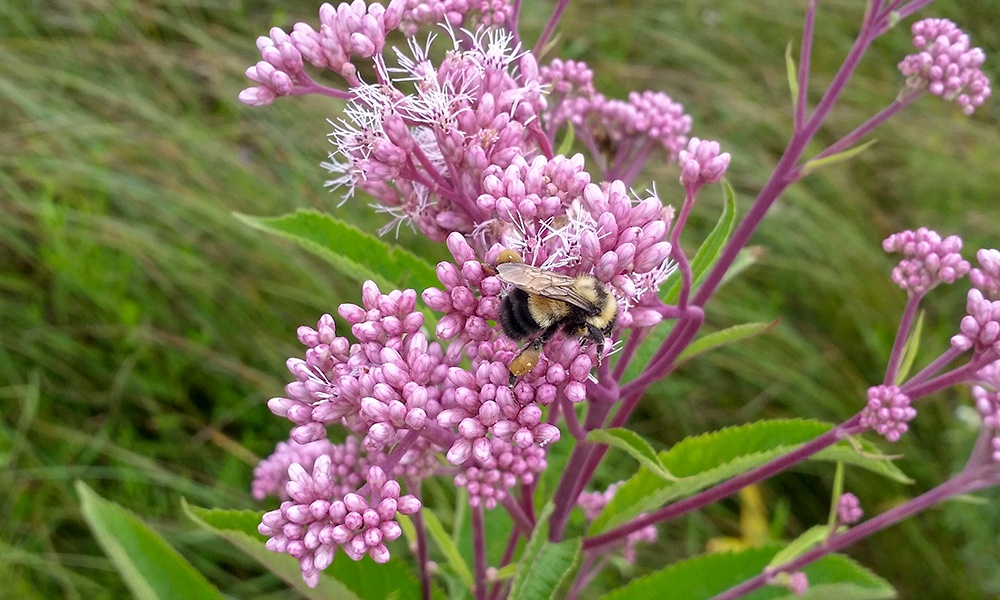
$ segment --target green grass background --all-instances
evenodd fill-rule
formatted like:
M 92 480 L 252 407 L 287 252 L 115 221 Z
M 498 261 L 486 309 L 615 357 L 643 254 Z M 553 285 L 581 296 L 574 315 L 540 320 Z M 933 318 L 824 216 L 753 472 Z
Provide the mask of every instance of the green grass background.
M 0 5 L 0 513 L 0 596 L 16 598 L 118 598 L 126 592 L 81 519 L 71 483 L 83 478 L 99 492 L 147 517 L 190 560 L 233 597 L 286 597 L 283 587 L 222 543 L 195 532 L 176 516 L 179 497 L 204 506 L 260 508 L 248 496 L 251 467 L 287 434 L 288 424 L 268 413 L 264 403 L 286 383 L 285 357 L 300 354 L 294 328 L 361 296 L 360 287 L 294 247 L 240 225 L 231 213 L 277 215 L 303 206 L 323 209 L 372 231 L 382 222 L 360 198 L 338 210 L 336 197 L 323 189 L 327 125 L 338 105 L 322 98 L 298 97 L 258 110 L 237 103 L 245 68 L 259 58 L 253 41 L 270 27 L 317 20 L 314 3 L 234 0 L 17 0 Z M 880 251 L 880 240 L 896 230 L 926 226 L 965 237 L 969 259 L 976 248 L 1000 246 L 998 104 L 993 99 L 970 119 L 937 98 L 925 98 L 877 132 L 878 143 L 858 160 L 827 169 L 788 190 L 752 242 L 767 251 L 755 268 L 725 287 L 708 309 L 710 328 L 781 317 L 781 326 L 764 338 L 694 361 L 645 400 L 635 427 L 662 448 L 689 434 L 765 417 L 798 416 L 836 421 L 856 412 L 867 386 L 879 380 L 904 297 L 887 279 L 893 262 Z M 773 166 L 789 132 L 790 112 L 783 54 L 789 40 L 798 45 L 802 3 L 781 1 L 572 2 L 559 31 L 556 54 L 589 61 L 604 94 L 623 98 L 632 89 L 663 90 L 685 105 L 695 121 L 693 135 L 719 140 L 734 156 L 729 172 L 744 211 Z M 980 598 L 1000 596 L 998 493 L 988 491 L 982 504 L 950 502 L 850 549 L 851 554 L 897 585 L 903 598 Z M 956 408 L 969 405 L 967 389 L 922 404 L 911 435 L 891 450 L 918 483 L 907 488 L 852 472 L 846 480 L 871 515 L 917 494 L 961 467 L 975 430 Z M 832 142 L 894 98 L 902 79 L 894 65 L 909 51 L 909 22 L 874 45 L 818 142 Z M 761 487 L 770 508 L 783 516 L 779 534 L 787 538 L 824 519 L 832 471 L 812 466 L 778 477 Z M 702 550 L 708 537 L 734 534 L 739 505 L 728 501 L 661 528 L 661 541 L 628 577 Z M 852 40 L 863 3 L 831 0 L 821 3 L 810 96 L 817 99 Z M 989 56 L 1000 47 L 1000 2 L 941 1 L 922 13 L 957 20 Z M 944 348 L 964 311 L 964 290 L 937 291 L 928 305 L 923 361 Z M 691 251 L 718 216 L 721 193 L 702 198 L 684 243 Z M 676 167 L 653 163 L 638 188 L 655 179 L 664 200 L 679 202 Z M 534 40 L 552 3 L 525 2 L 523 34 Z M 400 242 L 434 261 L 447 257 L 443 248 L 405 232 Z M 986 66 L 994 82 L 999 71 L 994 60 Z

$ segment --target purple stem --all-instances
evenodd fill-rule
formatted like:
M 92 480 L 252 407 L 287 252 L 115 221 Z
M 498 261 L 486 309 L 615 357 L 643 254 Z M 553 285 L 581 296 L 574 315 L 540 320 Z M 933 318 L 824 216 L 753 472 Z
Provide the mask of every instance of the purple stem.
M 635 352 L 638 348 L 648 332 L 648 328 L 632 329 L 621 353 L 617 361 L 612 375 L 615 381 L 620 381 L 633 357 Z
M 457 202 L 461 202 L 462 200 L 445 177 L 431 161 L 420 147 L 419 144 L 415 144 L 411 152 L 411 158 L 415 156 L 422 167 L 430 178 L 430 180 L 420 182 L 435 192 L 444 195 L 450 199 Z M 474 207 L 477 212 L 478 207 Z
M 563 13 L 569 4 L 569 0 L 559 0 L 542 33 L 536 42 L 536 44 L 532 51 L 537 60 L 541 60 L 545 46 L 548 42 L 556 27 Z
M 521 42 L 519 31 L 519 19 L 521 7 L 521 0 L 515 0 L 512 4 L 512 10 L 510 16 L 505 21 L 504 28 L 514 36 L 513 43 L 520 46 Z
M 688 498 L 632 520 L 616 528 L 596 536 L 584 539 L 583 550 L 593 552 L 620 541 L 626 536 L 649 525 L 673 519 L 726 497 L 749 485 L 759 482 L 791 467 L 839 441 L 855 427 L 860 420 L 860 412 L 838 426 L 797 448 L 758 467 Z
M 799 131 L 805 119 L 808 91 L 808 78 L 811 67 L 811 52 L 814 36 L 814 28 L 816 13 L 816 0 L 810 0 L 807 5 L 806 13 L 803 30 L 803 35 L 800 53 L 798 71 L 798 97 L 796 103 L 794 118 L 794 131 Z
M 768 569 L 759 575 L 714 597 L 713 600 L 733 600 L 741 597 L 768 584 L 778 572 L 790 573 L 800 570 L 807 565 L 827 555 L 899 522 L 951 497 L 970 491 L 970 486 L 963 472 L 954 478 L 901 505 L 853 527 L 842 533 L 831 536 L 825 543 L 780 566 Z
M 550 139 L 537 123 L 537 119 L 536 121 L 528 125 L 528 131 L 529 135 L 539 146 L 539 151 L 546 157 L 551 159 L 554 155 L 554 150 Z
M 694 297 L 693 303 L 701 307 L 711 298 L 742 248 L 746 245 L 772 204 L 792 181 L 791 176 L 808 143 L 814 136 L 846 86 L 867 48 L 877 35 L 863 28 L 832 82 L 801 130 L 793 134 L 785 151 L 768 181 L 762 189 L 748 213 L 738 226 L 716 263 L 707 275 Z
M 690 264 L 679 242 L 679 237 L 694 204 L 697 189 L 686 186 L 686 196 L 680 213 L 671 233 L 671 255 L 677 263 L 681 276 L 681 286 L 677 305 L 680 310 L 686 310 L 692 287 L 693 276 Z
M 901 391 L 914 400 L 929 395 L 946 388 L 969 381 L 976 372 L 997 358 L 994 353 L 984 353 L 973 358 L 969 363 L 925 382 L 912 385 L 908 383 L 901 386 Z
M 627 187 L 631 185 L 645 164 L 656 145 L 652 140 L 649 140 L 630 153 L 626 162 L 616 168 L 616 173 L 613 179 L 620 179 Z
M 554 510 L 550 518 L 550 540 L 556 542 L 561 540 L 563 531 L 582 488 L 590 478 L 581 476 L 581 472 L 595 446 L 586 442 L 580 442 L 574 446 L 557 488 L 553 496 Z M 583 428 L 588 431 L 602 426 L 613 405 L 609 402 L 596 401 L 591 397 Z
M 408 430 L 404 437 L 392 450 L 388 455 L 383 463 L 379 466 L 383 471 L 387 477 L 391 477 L 392 472 L 404 455 L 423 433 L 419 430 L 411 430 Z M 367 482 L 358 490 L 357 494 L 364 496 L 369 493 L 371 487 Z
M 896 11 L 897 22 L 907 18 L 912 14 L 920 10 L 930 4 L 934 0 L 914 0 Z M 885 20 L 885 24 L 879 33 L 883 33 L 889 29 L 890 23 L 888 19 L 892 10 L 889 8 L 879 15 Z M 902 2 L 892 2 L 890 7 L 898 6 Z
M 914 376 L 907 380 L 906 385 L 916 385 L 926 380 L 957 357 L 965 352 L 953 347 L 949 347 L 949 349 L 942 353 L 940 356 Z
M 516 527 L 526 538 L 530 537 L 534 530 L 535 526 L 533 522 L 513 497 L 507 494 L 501 502 L 510 515 Z
M 616 427 L 622 425 L 634 409 L 646 388 L 655 381 L 667 375 L 673 367 L 673 362 L 680 353 L 692 340 L 704 321 L 704 314 L 699 307 L 690 306 L 688 309 L 698 308 L 698 313 L 690 318 L 678 322 L 661 345 L 643 372 L 633 380 L 621 388 L 622 397 L 627 399 L 615 416 Z
M 813 157 L 809 162 L 839 153 L 849 148 L 858 141 L 911 103 L 923 93 L 923 89 L 910 91 L 901 97 L 895 100 L 853 131 Z
M 450 448 L 458 438 L 457 434 L 440 426 L 436 422 L 426 423 L 425 428 L 420 431 L 427 439 L 441 447 Z
M 417 558 L 421 582 L 422 600 L 431 600 L 431 576 L 427 569 L 427 564 L 429 559 L 426 530 L 424 524 L 421 511 L 417 511 L 413 515 L 414 526 L 416 530 L 417 544 Z
M 797 162 L 843 91 L 864 53 L 876 36 L 867 25 L 862 30 L 827 90 L 802 128 L 794 133 L 775 169 L 746 216 L 741 222 L 695 295 L 692 303 L 700 309 L 711 298 L 742 248 L 746 245 L 772 204 L 793 181 Z M 617 539 L 650 523 L 674 517 L 724 497 L 749 484 L 770 476 L 794 464 L 836 441 L 831 435 L 848 424 L 854 424 L 861 416 L 855 415 L 851 420 L 787 455 L 690 498 L 634 521 L 635 528 L 623 533 L 624 526 L 593 539 L 604 540 Z M 701 318 L 679 323 L 669 334 L 643 373 L 620 390 L 626 399 L 610 423 L 612 427 L 623 425 L 637 405 L 647 387 L 670 372 L 673 362 L 686 345 L 692 340 L 704 321 L 703 313 Z M 556 498 L 557 513 L 561 508 L 567 512 L 559 523 L 553 522 L 550 539 L 559 540 L 568 515 L 568 507 L 559 502 L 569 496 L 576 497 L 596 468 L 606 450 L 606 446 L 599 446 L 589 452 L 573 453 L 570 466 L 579 467 L 573 459 L 582 460 L 584 470 L 577 477 L 577 486 L 566 485 L 566 476 L 559 486 L 564 498 Z M 566 491 L 566 487 L 578 488 Z
M 567 600 L 575 600 L 593 577 L 592 573 L 594 572 L 593 566 L 598 556 L 597 554 L 586 554 L 584 557 L 572 586 L 564 598 Z
M 341 90 L 325 86 L 318 83 L 303 71 L 298 74 L 296 83 L 290 95 L 300 95 L 315 94 L 322 95 L 343 100 L 352 100 L 355 96 L 351 90 Z
M 564 394 L 560 394 L 558 402 L 559 406 L 563 412 L 567 427 L 575 439 L 579 442 L 585 438 L 586 433 L 581 427 L 572 403 L 566 398 Z
M 520 539 L 519 529 L 512 528 L 508 541 L 498 567 L 503 567 L 510 563 L 517 548 L 519 537 Z M 493 600 L 499 598 L 502 583 L 501 579 L 494 582 L 490 597 Z
M 487 560 L 486 549 L 485 530 L 482 505 L 471 507 L 471 514 L 473 549 L 474 558 L 475 580 L 475 596 L 476 600 L 487 600 L 486 582 Z
M 908 338 L 912 323 L 923 295 L 919 294 L 917 295 L 908 295 L 907 302 L 899 324 L 893 346 L 887 364 L 883 385 L 893 385 L 895 381 L 905 345 Z
M 421 435 L 421 431 L 412 429 L 407 431 L 404 437 L 392 450 L 388 455 L 384 463 L 379 465 L 388 477 L 405 454 L 417 440 Z

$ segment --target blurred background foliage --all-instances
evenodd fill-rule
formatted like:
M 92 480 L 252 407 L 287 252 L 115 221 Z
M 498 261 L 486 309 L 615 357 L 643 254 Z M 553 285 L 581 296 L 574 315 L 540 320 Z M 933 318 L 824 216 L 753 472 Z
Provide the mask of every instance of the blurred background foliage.
M 179 497 L 198 505 L 261 509 L 247 495 L 253 465 L 287 435 L 288 423 L 269 414 L 264 403 L 289 380 L 283 360 L 301 353 L 294 329 L 361 297 L 359 283 L 338 278 L 319 260 L 237 223 L 232 212 L 274 216 L 301 207 L 321 208 L 372 232 L 383 222 L 360 198 L 343 207 L 323 188 L 327 122 L 339 108 L 326 98 L 296 97 L 262 110 L 238 104 L 244 69 L 259 58 L 253 41 L 270 27 L 316 20 L 316 3 L 269 0 L 17 0 L 0 4 L 0 399 L 0 515 L 0 596 L 20 598 L 117 598 L 125 589 L 82 522 L 71 482 L 83 478 L 98 492 L 146 517 L 203 572 L 234 597 L 285 597 L 289 592 L 232 550 L 177 520 Z M 964 236 L 969 259 L 976 248 L 1000 246 L 996 183 L 1000 179 L 998 105 L 995 98 L 968 120 L 953 106 L 928 96 L 877 132 L 878 143 L 857 160 L 826 169 L 788 190 L 752 242 L 764 252 L 758 264 L 719 294 L 708 310 L 711 329 L 746 321 L 782 320 L 771 334 L 695 361 L 655 389 L 633 421 L 636 428 L 663 448 L 689 434 L 767 417 L 804 417 L 838 421 L 858 410 L 868 385 L 879 380 L 905 297 L 888 280 L 893 261 L 881 252 L 880 241 L 895 230 L 923 226 Z M 576 0 L 564 16 L 552 54 L 589 62 L 605 95 L 623 98 L 629 90 L 660 89 L 685 105 L 694 119 L 693 135 L 717 140 L 734 156 L 729 172 L 744 211 L 774 165 L 790 130 L 790 111 L 783 55 L 787 43 L 798 47 L 803 2 L 623 1 Z M 950 502 L 851 549 L 850 553 L 898 586 L 903 598 L 979 598 L 1000 596 L 1000 510 L 991 491 L 983 504 Z M 849 472 L 846 486 L 860 496 L 869 516 L 927 489 L 959 468 L 976 433 L 966 389 L 923 402 L 911 435 L 888 451 L 905 455 L 898 464 L 917 481 L 908 487 Z M 875 43 L 812 151 L 838 138 L 893 99 L 902 80 L 895 65 L 910 49 L 910 21 Z M 775 535 L 787 538 L 826 518 L 832 470 L 826 465 L 801 468 L 762 485 L 764 504 L 776 518 Z M 733 499 L 661 528 L 661 541 L 626 578 L 703 550 L 709 538 L 738 535 L 739 501 Z M 828 0 L 821 3 L 809 97 L 818 98 L 853 38 L 863 2 Z M 940 1 L 922 13 L 954 19 L 989 56 L 1000 48 L 1000 2 Z M 944 349 L 964 310 L 964 286 L 935 292 L 927 304 L 923 361 Z M 719 215 L 721 193 L 702 198 L 683 243 L 692 252 Z M 656 181 L 664 201 L 680 202 L 677 166 L 655 163 L 635 187 Z M 522 34 L 535 39 L 553 2 L 525 2 Z M 443 248 L 405 230 L 399 241 L 435 262 L 447 256 Z M 625 474 L 606 468 L 600 478 L 610 483 Z M 988 74 L 997 82 L 998 63 L 987 61 Z

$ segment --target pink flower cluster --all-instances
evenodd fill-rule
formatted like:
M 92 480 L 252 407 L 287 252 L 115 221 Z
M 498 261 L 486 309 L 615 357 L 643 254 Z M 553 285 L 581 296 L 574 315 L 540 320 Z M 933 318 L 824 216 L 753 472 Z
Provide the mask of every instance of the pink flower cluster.
M 507 166 L 491 165 L 483 171 L 483 190 L 477 199 L 477 204 L 485 213 L 497 215 L 497 219 L 509 225 L 530 221 L 544 221 L 565 213 L 567 208 L 582 195 L 585 188 L 591 182 L 590 175 L 585 170 L 583 155 L 577 154 L 570 158 L 560 155 L 548 159 L 543 156 L 537 156 L 530 160 L 523 156 L 515 156 Z
M 439 411 L 440 386 L 447 374 L 448 365 L 438 344 L 431 344 L 419 330 L 423 323 L 423 315 L 415 311 L 416 293 L 410 290 L 382 295 L 374 283 L 369 281 L 363 287 L 363 307 L 346 303 L 339 307 L 339 314 L 351 324 L 351 332 L 359 342 L 351 345 L 346 338 L 336 336 L 333 319 L 328 315 L 321 317 L 316 330 L 302 326 L 298 332 L 300 340 L 308 347 L 305 360 L 288 359 L 289 369 L 298 379 L 286 386 L 287 397 L 273 398 L 267 404 L 274 414 L 290 419 L 296 426 L 292 431 L 291 438 L 300 443 L 322 439 L 329 424 L 341 424 L 364 437 L 364 448 L 374 452 L 394 442 L 401 430 L 422 428 L 430 415 Z
M 891 442 L 896 442 L 908 429 L 908 423 L 916 417 L 916 411 L 911 405 L 911 398 L 894 385 L 880 385 L 869 388 L 867 406 L 862 410 L 860 424 L 864 428 L 874 430 Z
M 500 439 L 494 439 L 492 443 L 492 454 L 486 461 L 478 461 L 472 466 L 467 467 L 454 478 L 455 485 L 467 490 L 470 506 L 481 506 L 491 510 L 508 495 L 508 490 L 519 483 L 530 485 L 535 481 L 536 476 L 547 467 L 544 449 L 537 446 L 520 447 Z
M 788 589 L 796 596 L 802 596 L 809 590 L 809 582 L 806 573 L 801 571 L 797 571 L 789 575 Z
M 453 233 L 447 238 L 447 244 L 456 263 L 442 262 L 437 265 L 437 275 L 445 289 L 429 288 L 421 296 L 429 308 L 445 314 L 437 323 L 436 334 L 439 340 L 456 340 L 450 347 L 459 350 L 474 351 L 476 346 L 465 348 L 463 342 L 482 342 L 492 340 L 497 334 L 487 321 L 497 321 L 502 285 L 496 277 L 488 274 L 472 249 L 461 234 Z
M 585 127 L 590 101 L 597 93 L 593 83 L 593 72 L 587 64 L 579 61 L 554 58 L 550 64 L 539 67 L 540 79 L 549 86 L 549 103 L 545 114 L 546 132 L 553 138 L 557 129 L 567 123 L 571 124 L 575 131 L 583 131 L 583 135 L 593 137 L 593 132 L 589 132 Z
M 360 560 L 366 553 L 379 563 L 386 563 L 390 557 L 384 542 L 397 539 L 402 533 L 395 514 L 411 515 L 421 508 L 420 500 L 411 495 L 401 496 L 398 482 L 388 479 L 380 467 L 369 468 L 367 479 L 370 494 L 368 498 L 353 492 L 341 494 L 338 490 L 330 456 L 319 456 L 311 471 L 306 471 L 301 465 L 293 464 L 289 467 L 289 481 L 285 489 L 290 500 L 283 502 L 279 509 L 265 513 L 257 531 L 269 538 L 265 544 L 269 550 L 289 554 L 299 560 L 303 578 L 310 587 L 316 587 L 320 572 L 331 564 L 339 547 L 353 560 Z
M 285 488 L 289 480 L 288 469 L 293 464 L 298 464 L 307 471 L 312 471 L 316 461 L 320 456 L 328 456 L 331 462 L 334 495 L 339 496 L 356 490 L 363 480 L 362 474 L 367 468 L 367 461 L 360 456 L 360 445 L 355 437 L 349 435 L 343 444 L 334 445 L 326 438 L 303 444 L 299 444 L 293 440 L 278 443 L 273 453 L 258 464 L 253 473 L 252 494 L 256 499 L 261 500 L 270 495 L 276 495 L 282 500 L 289 500 Z
M 859 500 L 853 493 L 843 493 L 838 500 L 837 511 L 838 519 L 841 524 L 849 525 L 860 521 L 864 513 Z
M 967 294 L 967 314 L 960 322 L 960 333 L 951 338 L 951 345 L 955 348 L 965 351 L 971 349 L 978 353 L 992 351 L 996 356 L 1000 356 L 1000 300 L 992 301 L 984 296 L 981 290 L 973 288 Z
M 912 295 L 921 296 L 940 283 L 952 283 L 969 272 L 970 264 L 961 257 L 962 240 L 957 236 L 949 236 L 943 239 L 936 232 L 922 227 L 915 231 L 906 230 L 891 235 L 883 241 L 883 249 L 887 252 L 900 252 L 904 257 L 892 273 L 892 281 Z
M 705 184 L 717 183 L 724 175 L 731 158 L 729 153 L 722 153 L 718 142 L 691 138 L 685 150 L 681 150 L 678 156 L 678 161 L 681 167 L 680 181 L 688 190 L 694 190 Z
M 330 3 L 324 3 L 319 10 L 320 28 L 318 32 L 306 23 L 296 23 L 290 35 L 279 28 L 271 28 L 270 37 L 258 37 L 257 44 L 263 59 L 245 72 L 247 77 L 259 85 L 244 90 L 239 97 L 242 102 L 256 107 L 271 104 L 277 97 L 318 91 L 322 89 L 303 70 L 303 58 L 318 68 L 331 70 L 341 76 L 352 86 L 360 85 L 356 67 L 352 62 L 353 57 L 370 58 L 383 51 L 386 34 L 398 26 L 402 15 L 402 1 L 394 0 L 387 9 L 377 3 L 368 4 L 363 0 L 355 0 L 352 4 L 342 3 L 335 8 Z
M 985 297 L 994 300 L 1000 300 L 1000 250 L 994 249 L 980 249 L 977 253 L 977 258 L 982 268 L 972 268 L 969 273 L 970 280 L 973 286 L 981 291 Z
M 623 482 L 619 482 L 609 486 L 604 492 L 581 492 L 577 502 L 584 512 L 585 518 L 589 521 L 593 521 L 613 498 L 617 490 Z M 656 541 L 658 537 L 656 525 L 649 525 L 626 536 L 624 540 L 623 557 L 630 563 L 635 564 L 636 558 L 636 545 L 640 542 L 652 543 Z
M 548 407 L 558 396 L 563 396 L 573 403 L 579 403 L 586 399 L 586 386 L 594 361 L 588 352 L 581 352 L 580 340 L 559 334 L 545 346 L 545 351 L 532 371 L 521 378 L 513 390 L 518 402 L 533 401 Z
M 913 42 L 919 52 L 909 55 L 899 63 L 899 69 L 907 79 L 907 87 L 914 89 L 927 88 L 931 93 L 956 102 L 966 115 L 971 115 L 991 94 L 989 81 L 981 69 L 986 57 L 981 48 L 970 48 L 969 38 L 949 19 L 932 19 L 919 20 L 912 26 Z
M 480 30 L 467 49 L 453 36 L 452 49 L 439 67 L 433 65 L 427 55 L 433 36 L 425 48 L 410 40 L 410 56 L 397 51 L 399 67 L 389 68 L 381 58 L 376 64 L 379 82 L 352 88 L 353 98 L 345 111 L 348 120 L 341 120 L 330 137 L 337 147 L 323 166 L 338 177 L 327 182 L 328 187 L 346 187 L 345 199 L 359 187 L 379 200 L 382 211 L 393 216 L 387 230 L 404 222 L 413 222 L 431 239 L 442 242 L 453 230 L 469 234 L 478 225 L 491 217 L 475 203 L 482 190 L 483 172 L 490 165 L 506 166 L 519 155 L 538 151 L 531 138 L 540 136 L 538 116 L 545 105 L 533 57 L 513 45 L 512 35 L 496 30 Z
M 553 132 L 565 123 L 573 124 L 575 134 L 581 138 L 595 158 L 605 156 L 609 159 L 608 173 L 618 175 L 632 174 L 626 166 L 644 162 L 655 145 L 667 151 L 670 160 L 674 160 L 687 141 L 687 135 L 691 127 L 691 119 L 684 111 L 681 105 L 662 92 L 647 91 L 630 93 L 627 101 L 608 99 L 594 89 L 592 71 L 583 63 L 556 59 L 539 71 L 542 81 L 551 86 L 551 107 L 545 114 L 547 132 Z
M 480 463 L 485 463 L 496 453 L 495 442 L 500 439 L 522 449 L 536 445 L 543 447 L 558 440 L 560 436 L 559 428 L 542 421 L 542 410 L 534 401 L 523 405 L 515 400 L 514 392 L 508 385 L 508 363 L 497 360 L 476 360 L 474 373 L 454 366 L 448 373 L 450 387 L 455 393 L 445 396 L 445 404 L 455 404 L 441 411 L 436 419 L 439 426 L 446 428 L 457 427 L 459 436 L 447 453 L 447 460 L 454 465 L 464 464 L 471 456 Z
M 972 385 L 972 393 L 976 408 L 982 419 L 984 426 L 992 431 L 991 444 L 991 458 L 993 462 L 1000 463 L 1000 390 L 995 386 L 999 383 L 995 378 L 987 385 Z
M 404 0 L 404 11 L 400 29 L 408 36 L 414 35 L 420 26 L 429 24 L 446 23 L 456 28 L 461 27 L 472 29 L 475 25 L 500 26 L 513 15 L 513 7 L 510 0 Z

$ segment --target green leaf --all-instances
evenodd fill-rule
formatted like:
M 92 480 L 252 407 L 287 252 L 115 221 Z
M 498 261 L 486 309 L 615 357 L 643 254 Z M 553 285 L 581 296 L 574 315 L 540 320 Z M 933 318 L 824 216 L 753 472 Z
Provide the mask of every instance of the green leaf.
M 898 457 L 883 455 L 872 442 L 858 438 L 850 440 L 844 440 L 813 455 L 812 460 L 816 460 L 840 463 L 859 467 L 905 485 L 912 485 L 915 481 L 909 477 L 891 461 Z
M 741 341 L 767 332 L 777 326 L 780 318 L 770 323 L 747 323 L 734 326 L 708 334 L 694 341 L 680 353 L 676 361 L 680 363 L 699 355 L 723 346 Z
M 411 569 L 405 557 L 398 557 L 394 555 L 386 564 L 377 564 L 368 554 L 359 561 L 350 560 L 346 554 L 338 551 L 338 555 L 328 570 L 332 577 L 346 586 L 355 594 L 364 600 L 421 600 L 421 586 Z M 335 595 L 326 598 L 342 598 Z
M 556 152 L 556 155 L 560 155 L 569 156 L 569 152 L 571 152 L 573 144 L 575 140 L 575 135 L 572 123 L 568 120 L 566 123 L 567 126 L 565 135 Z
M 781 597 L 787 600 L 799 599 L 810 600 L 889 600 L 898 596 L 890 583 L 848 557 L 840 554 L 830 554 L 803 569 L 809 581 L 810 587 L 802 597 L 787 593 Z
M 720 287 L 731 281 L 751 266 L 759 262 L 762 257 L 767 254 L 767 248 L 762 246 L 748 246 L 741 249 L 738 253 L 736 258 L 721 280 Z
M 508 597 L 512 600 L 537 600 L 555 598 L 564 580 L 575 568 L 580 557 L 581 539 L 575 538 L 553 543 L 548 541 L 548 519 L 553 511 L 553 505 L 550 501 L 542 510 L 536 522 L 541 525 L 536 527 L 518 563 L 518 568 Z
M 724 193 L 724 202 L 723 211 L 717 223 L 696 252 L 690 263 L 694 289 L 702 281 L 709 270 L 718 259 L 733 230 L 736 218 L 736 194 L 724 178 L 721 182 Z M 646 337 L 638 348 L 626 371 L 623 381 L 634 379 L 645 367 L 669 333 L 670 328 L 662 325 L 648 332 Z M 667 304 L 675 304 L 679 296 L 681 285 L 680 274 L 676 269 L 661 288 L 661 299 Z
M 721 182 L 724 194 L 724 200 L 723 211 L 715 226 L 695 253 L 694 257 L 690 261 L 694 289 L 696 289 L 707 273 L 718 259 L 734 228 L 736 217 L 736 197 L 733 188 L 724 178 Z M 661 299 L 668 304 L 675 303 L 680 293 L 681 281 L 679 272 L 675 271 L 662 290 Z
M 298 560 L 289 555 L 270 551 L 264 545 L 266 538 L 257 532 L 257 526 L 260 522 L 262 514 L 254 511 L 208 509 L 190 505 L 182 498 L 181 507 L 183 513 L 196 525 L 221 537 L 257 561 L 264 567 L 284 581 L 304 597 L 316 600 L 335 598 L 347 600 L 362 600 L 343 583 L 332 576 L 329 570 L 321 574 L 317 587 L 309 588 L 302 578 Z M 338 556 L 333 562 L 351 562 L 346 556 Z
M 596 534 L 619 525 L 642 513 L 654 510 L 668 502 L 685 497 L 760 465 L 828 431 L 831 425 L 814 421 L 790 420 L 786 421 L 764 421 L 686 438 L 659 455 L 660 462 L 674 474 L 684 479 L 674 482 L 665 482 L 644 468 L 618 488 L 616 494 L 591 525 L 590 534 Z
M 798 82 L 798 74 L 795 60 L 792 54 L 792 41 L 790 40 L 786 46 L 785 57 L 788 82 L 791 95 L 793 109 L 797 106 L 799 93 Z
M 433 512 L 425 509 L 422 513 L 425 526 L 430 537 L 435 543 L 446 559 L 449 567 L 458 575 L 463 585 L 468 589 L 472 589 L 474 585 L 474 578 L 471 569 L 452 538 L 445 530 L 441 523 Z
M 778 549 L 773 545 L 761 548 L 752 548 L 737 552 L 723 552 L 701 555 L 674 564 L 632 581 L 601 597 L 601 600 L 698 600 L 710 598 L 762 572 Z
M 632 430 L 621 428 L 611 428 L 590 431 L 585 439 L 589 442 L 605 444 L 611 447 L 623 450 L 642 465 L 661 478 L 672 481 L 677 480 L 660 462 L 655 451 L 646 440 Z
M 736 552 L 707 554 L 676 563 L 642 578 L 636 579 L 604 596 L 602 600 L 697 600 L 708 599 L 761 573 L 779 550 L 777 544 L 759 548 L 752 548 Z M 805 595 L 796 598 L 858 600 L 881 600 L 895 597 L 895 592 L 889 583 L 843 555 L 832 554 L 821 559 L 803 569 L 811 585 Z M 754 600 L 794 597 L 787 589 L 771 585 L 743 597 Z
M 641 514 L 655 510 L 669 502 L 681 499 L 766 463 L 829 431 L 833 425 L 816 421 L 798 419 L 762 421 L 686 438 L 658 456 L 660 463 L 680 480 L 671 482 L 665 481 L 644 467 L 619 487 L 614 497 L 591 524 L 589 535 L 595 535 L 618 526 Z M 837 460 L 862 467 L 896 480 L 906 477 L 875 451 L 873 446 L 860 445 L 857 450 L 850 440 L 843 440 L 813 456 L 819 460 Z
M 119 505 L 101 497 L 82 481 L 76 481 L 76 489 L 79 495 L 83 515 L 94 535 L 119 572 L 134 597 L 141 600 L 188 599 L 222 599 L 220 592 L 200 573 L 156 532 L 132 513 Z
M 895 380 L 895 385 L 901 385 L 907 378 L 915 360 L 919 349 L 922 332 L 925 311 L 921 310 L 918 315 L 917 319 L 912 331 L 906 341 L 903 348 L 899 366 Z
M 845 470 L 843 462 L 837 462 L 831 497 L 831 505 L 828 517 L 827 528 L 829 530 L 836 526 L 839 515 L 839 509 L 840 499 L 843 494 L 843 489 Z
M 374 280 L 383 292 L 395 289 L 413 288 L 419 293 L 428 288 L 441 286 L 434 266 L 416 255 L 400 247 L 387 244 L 380 239 L 364 232 L 350 224 L 318 211 L 300 209 L 294 213 L 276 217 L 258 217 L 236 214 L 238 219 L 254 228 L 281 236 L 293 241 L 329 262 L 338 273 L 361 282 L 368 279 Z
M 804 164 L 802 168 L 802 174 L 806 175 L 822 167 L 848 160 L 856 156 L 877 142 L 875 138 L 861 145 L 853 147 L 838 153 L 820 158 L 811 159 Z
M 826 525 L 814 526 L 804 532 L 775 555 L 769 564 L 772 567 L 777 567 L 794 559 L 808 551 L 825 540 L 830 534 L 830 526 Z

